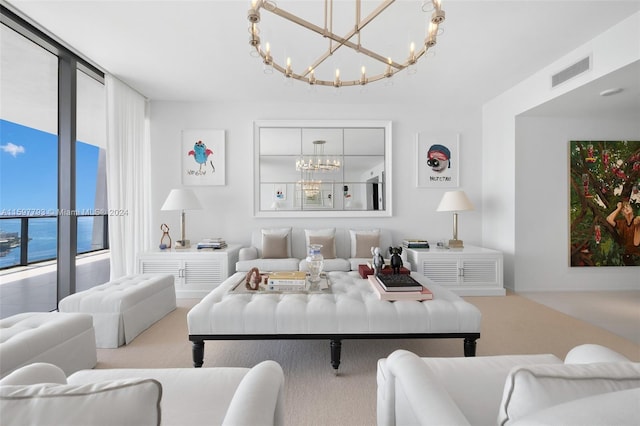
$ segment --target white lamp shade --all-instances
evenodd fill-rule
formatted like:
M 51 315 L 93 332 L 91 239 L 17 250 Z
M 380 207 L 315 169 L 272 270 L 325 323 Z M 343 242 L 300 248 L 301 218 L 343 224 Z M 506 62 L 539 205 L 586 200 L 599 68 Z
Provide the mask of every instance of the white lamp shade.
M 474 210 L 474 206 L 462 190 L 456 191 L 449 191 L 444 194 L 436 211 L 457 211 Z
M 189 189 L 172 189 L 160 210 L 193 210 L 202 209 L 202 205 L 193 191 Z

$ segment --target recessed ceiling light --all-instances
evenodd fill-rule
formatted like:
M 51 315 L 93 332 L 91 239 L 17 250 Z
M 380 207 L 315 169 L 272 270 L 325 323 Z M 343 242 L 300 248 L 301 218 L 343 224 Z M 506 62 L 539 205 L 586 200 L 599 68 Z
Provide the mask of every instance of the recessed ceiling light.
M 612 89 L 607 89 L 600 92 L 600 96 L 611 96 L 619 93 L 623 91 L 623 89 L 621 88 L 610 88 Z

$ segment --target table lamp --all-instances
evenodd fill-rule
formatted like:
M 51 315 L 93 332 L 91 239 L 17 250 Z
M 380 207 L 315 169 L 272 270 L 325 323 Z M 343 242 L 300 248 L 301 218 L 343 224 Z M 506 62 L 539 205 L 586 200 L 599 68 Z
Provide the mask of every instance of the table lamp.
M 197 197 L 193 191 L 189 189 L 172 189 L 160 210 L 181 210 L 181 239 L 175 242 L 175 249 L 190 248 L 190 241 L 185 238 L 185 210 L 194 210 L 201 209 L 202 207 Z
M 475 208 L 462 189 L 457 191 L 449 191 L 444 194 L 436 211 L 453 211 L 453 239 L 449 240 L 449 248 L 463 248 L 463 241 L 458 239 L 458 211 L 472 210 Z

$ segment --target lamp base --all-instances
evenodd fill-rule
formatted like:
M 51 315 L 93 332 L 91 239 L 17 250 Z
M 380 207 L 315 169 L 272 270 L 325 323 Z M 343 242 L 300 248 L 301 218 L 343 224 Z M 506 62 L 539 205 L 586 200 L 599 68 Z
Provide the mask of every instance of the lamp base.
M 178 240 L 176 241 L 175 242 L 175 249 L 187 249 L 191 247 L 190 242 L 190 240 Z
M 449 248 L 463 248 L 463 241 L 461 240 L 456 239 L 452 239 L 450 240 L 449 241 Z

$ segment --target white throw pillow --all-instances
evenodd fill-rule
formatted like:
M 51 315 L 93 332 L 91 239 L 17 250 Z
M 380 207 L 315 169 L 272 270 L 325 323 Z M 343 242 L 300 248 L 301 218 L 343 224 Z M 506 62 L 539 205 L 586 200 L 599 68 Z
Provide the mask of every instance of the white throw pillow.
M 512 369 L 507 378 L 503 392 L 503 396 L 498 416 L 498 425 L 505 425 L 531 414 L 550 407 L 573 400 L 607 392 L 623 390 L 640 387 L 640 363 L 623 362 L 623 363 L 563 364 L 536 365 L 519 367 Z
M 335 228 L 328 228 L 326 229 L 305 229 L 305 233 L 306 247 L 313 243 L 322 245 L 321 252 L 325 259 L 336 259 L 335 234 Z
M 559 404 L 531 414 L 514 422 L 512 426 L 544 426 L 551 425 L 574 426 L 597 425 L 637 426 L 640 418 L 640 388 L 634 388 L 622 391 L 608 392 Z
M 282 237 L 282 236 L 286 237 L 286 254 L 285 258 L 291 258 L 292 249 L 291 248 L 291 227 L 285 228 L 270 228 L 261 230 L 262 236 L 262 248 L 264 248 L 265 244 L 269 239 L 269 236 L 277 236 Z M 263 257 L 265 257 L 263 253 Z
M 352 258 L 365 258 L 372 257 L 370 250 L 371 246 L 379 246 L 380 242 L 380 229 L 374 229 L 372 230 L 350 230 L 350 239 L 351 249 L 350 253 Z
M 151 379 L 125 379 L 91 384 L 77 385 L 44 383 L 24 386 L 6 385 L 0 387 L 0 409 L 3 426 L 32 424 L 43 425 L 81 425 L 85 426 L 102 425 L 159 425 L 161 421 L 160 403 L 162 395 L 162 387 L 159 381 Z
M 0 386 L 9 385 L 30 385 L 48 383 L 67 384 L 66 375 L 60 367 L 49 363 L 31 363 L 12 372 L 0 380 Z

